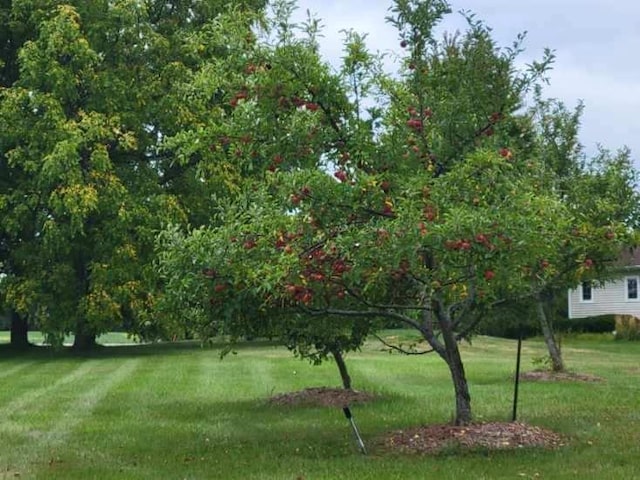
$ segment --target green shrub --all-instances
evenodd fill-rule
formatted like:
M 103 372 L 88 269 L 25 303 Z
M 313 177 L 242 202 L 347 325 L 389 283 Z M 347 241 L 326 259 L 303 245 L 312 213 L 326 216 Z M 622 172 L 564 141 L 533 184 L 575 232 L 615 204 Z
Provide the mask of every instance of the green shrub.
M 634 316 L 626 315 L 620 315 L 615 318 L 615 339 L 617 340 L 640 341 L 640 320 Z
M 476 329 L 475 333 L 490 336 L 504 338 L 515 339 L 522 335 L 522 339 L 536 336 L 541 333 L 539 325 L 535 313 L 535 306 L 533 302 L 529 301 L 521 301 L 502 305 L 495 308 L 486 316 Z
M 559 333 L 601 333 L 612 332 L 616 330 L 615 321 L 615 317 L 612 315 L 603 315 L 599 316 L 576 319 L 560 318 L 554 324 L 555 331 Z

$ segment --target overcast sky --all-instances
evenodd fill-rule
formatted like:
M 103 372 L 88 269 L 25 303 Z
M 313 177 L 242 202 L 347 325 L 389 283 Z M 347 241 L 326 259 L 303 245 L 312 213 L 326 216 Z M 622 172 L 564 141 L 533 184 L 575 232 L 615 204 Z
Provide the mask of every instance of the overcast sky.
M 527 31 L 526 49 L 521 58 L 524 63 L 541 58 L 545 46 L 555 50 L 556 63 L 550 76 L 551 84 L 546 90 L 547 96 L 561 99 L 569 106 L 575 106 L 580 99 L 586 103 L 580 139 L 590 155 L 594 152 L 598 143 L 611 150 L 615 150 L 625 145 L 631 148 L 636 165 L 640 164 L 640 0 L 450 0 L 453 12 L 463 9 L 473 11 L 492 28 L 499 45 L 509 46 L 519 32 Z M 298 0 L 297 18 L 303 18 L 307 9 L 316 14 L 324 26 L 321 47 L 328 60 L 337 65 L 342 54 L 340 30 L 351 28 L 361 33 L 368 33 L 368 44 L 371 49 L 383 52 L 400 50 L 397 33 L 384 19 L 393 0 Z M 442 24 L 445 30 L 454 31 L 464 25 L 459 14 L 454 13 Z

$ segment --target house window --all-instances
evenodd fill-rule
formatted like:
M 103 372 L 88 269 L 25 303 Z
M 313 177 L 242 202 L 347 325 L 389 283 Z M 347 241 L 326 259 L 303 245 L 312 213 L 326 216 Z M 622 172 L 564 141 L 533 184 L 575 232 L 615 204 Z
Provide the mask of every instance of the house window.
M 581 287 L 581 301 L 584 302 L 592 302 L 593 300 L 593 286 L 591 282 L 582 282 Z
M 639 277 L 626 277 L 626 296 L 627 300 L 635 301 L 639 300 Z

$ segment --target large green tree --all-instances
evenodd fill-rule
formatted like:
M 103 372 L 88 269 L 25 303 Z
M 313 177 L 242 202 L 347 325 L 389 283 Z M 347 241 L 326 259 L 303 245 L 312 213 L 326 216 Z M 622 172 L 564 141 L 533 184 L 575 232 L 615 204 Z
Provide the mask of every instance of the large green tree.
M 151 262 L 155 232 L 166 222 L 200 221 L 214 201 L 211 195 L 222 181 L 215 177 L 206 182 L 196 176 L 193 165 L 179 163 L 169 154 L 159 152 L 158 145 L 164 136 L 173 135 L 194 123 L 191 111 L 184 108 L 190 93 L 174 87 L 198 73 L 204 62 L 227 61 L 230 24 L 236 39 L 247 43 L 254 12 L 263 2 L 188 1 L 170 2 L 72 2 L 25 0 L 2 3 L 0 119 L 5 127 L 0 133 L 0 166 L 3 174 L 0 194 L 3 264 L 7 277 L 3 284 L 3 301 L 18 314 L 37 323 L 56 342 L 66 333 L 75 333 L 77 347 L 94 345 L 96 334 L 125 325 L 130 331 L 144 334 L 144 314 L 152 301 L 153 277 Z

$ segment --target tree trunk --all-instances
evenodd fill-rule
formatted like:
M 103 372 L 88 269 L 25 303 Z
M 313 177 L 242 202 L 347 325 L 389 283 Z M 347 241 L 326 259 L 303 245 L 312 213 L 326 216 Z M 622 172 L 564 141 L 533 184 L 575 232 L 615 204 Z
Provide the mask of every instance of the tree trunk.
M 538 318 L 551 361 L 552 370 L 555 372 L 561 372 L 565 370 L 564 362 L 563 361 L 561 351 L 554 335 L 551 323 L 548 318 L 545 311 L 544 306 L 545 301 L 541 294 L 536 300 L 536 306 Z
M 471 423 L 472 419 L 471 400 L 462 360 L 457 340 L 448 320 L 440 320 L 442 335 L 446 350 L 443 358 L 446 362 L 449 368 L 454 388 L 456 403 L 455 425 L 466 425 Z
M 85 351 L 94 349 L 97 345 L 96 340 L 96 333 L 88 325 L 86 319 L 81 316 L 76 320 L 75 333 L 74 331 L 75 336 L 73 345 L 73 349 Z M 89 272 L 87 263 L 84 259 L 85 257 L 81 252 L 79 256 L 76 260 L 76 278 L 78 286 L 78 290 L 86 296 L 89 292 Z
M 21 316 L 16 312 L 12 310 L 10 315 L 11 315 L 10 345 L 16 349 L 24 349 L 30 346 L 28 339 L 28 322 L 25 316 Z
M 341 377 L 344 389 L 350 390 L 352 388 L 351 383 L 351 379 L 347 369 L 347 367 L 343 357 L 342 353 L 339 349 L 335 349 L 331 352 L 335 360 L 339 370 Z
M 79 331 L 75 333 L 75 336 L 73 345 L 73 349 L 85 351 L 87 350 L 91 350 L 97 347 L 96 339 L 96 335 L 97 334 L 83 331 Z

